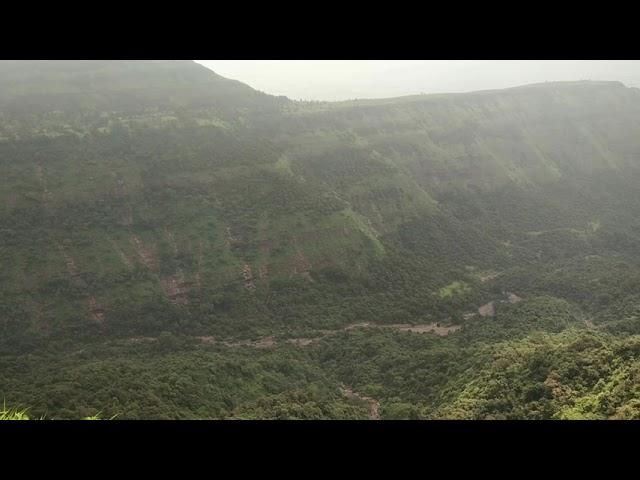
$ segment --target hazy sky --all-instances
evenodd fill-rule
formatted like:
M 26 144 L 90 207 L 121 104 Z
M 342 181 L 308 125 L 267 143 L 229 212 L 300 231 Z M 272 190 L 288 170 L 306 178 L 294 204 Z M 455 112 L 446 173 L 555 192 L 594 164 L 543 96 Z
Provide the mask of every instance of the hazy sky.
M 425 93 L 461 92 L 486 89 L 503 88 L 538 82 L 564 80 L 618 80 L 629 86 L 640 87 L 640 61 L 567 61 L 471 60 L 467 61 L 421 60 L 357 60 L 353 61 L 341 60 L 197 60 L 223 77 L 239 80 L 261 91 L 275 95 L 284 95 L 292 99 L 319 100 L 341 100 L 357 98 L 378 98 Z

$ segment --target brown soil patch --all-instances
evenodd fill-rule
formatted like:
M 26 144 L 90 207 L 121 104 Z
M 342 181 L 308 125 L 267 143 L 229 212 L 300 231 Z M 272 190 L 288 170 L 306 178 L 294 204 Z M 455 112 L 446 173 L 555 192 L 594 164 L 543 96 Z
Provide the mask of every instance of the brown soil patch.
M 319 340 L 324 337 L 318 337 L 314 338 L 297 338 L 287 339 L 287 343 L 290 343 L 302 347 L 310 345 L 319 341 Z
M 242 276 L 244 280 L 244 285 L 246 289 L 251 290 L 255 290 L 255 285 L 253 281 L 253 276 L 251 268 L 249 264 L 245 264 L 243 268 L 242 275 Z
M 367 328 L 372 326 L 372 324 L 367 322 L 362 322 L 364 323 L 358 323 L 349 325 L 343 328 L 342 331 L 349 331 L 358 328 Z
M 161 278 L 160 281 L 162 288 L 169 299 L 173 304 L 180 305 L 184 305 L 188 304 L 188 289 L 185 284 L 185 280 L 183 272 L 180 270 L 173 276 Z
M 298 249 L 296 253 L 295 260 L 295 269 L 294 273 L 301 273 L 308 272 L 311 268 L 311 264 L 305 256 L 302 250 Z
M 216 338 L 212 336 L 200 336 L 195 338 L 199 339 L 199 340 L 204 343 L 211 344 L 216 344 L 217 342 Z
M 508 298 L 509 303 L 513 303 L 512 304 L 522 301 L 522 298 L 515 294 L 511 292 L 507 292 Z
M 352 387 L 344 386 L 340 388 L 342 394 L 346 397 L 350 399 L 355 399 L 369 404 L 369 420 L 380 420 L 380 403 L 378 400 L 362 395 L 357 392 L 353 391 Z
M 105 313 L 104 309 L 97 301 L 92 295 L 89 300 L 89 308 L 91 315 L 93 319 L 96 323 L 103 324 L 105 317 Z
M 71 277 L 76 277 L 80 274 L 78 272 L 77 266 L 74 260 L 71 256 L 67 254 L 63 247 L 61 247 L 61 251 L 65 259 L 66 266 L 68 273 Z
M 232 234 L 232 231 L 230 226 L 229 225 L 226 229 L 226 237 L 225 241 L 228 247 L 229 246 L 238 243 L 238 239 Z
M 494 316 L 495 314 L 495 310 L 494 301 L 492 301 L 488 303 L 479 307 L 478 310 L 478 314 L 483 317 L 488 316 Z
M 584 322 L 588 329 L 600 329 L 601 327 L 600 325 L 596 325 L 591 319 L 585 319 Z
M 481 275 L 479 277 L 480 281 L 483 282 L 483 283 L 494 279 L 501 275 L 501 273 L 489 273 L 491 274 Z
M 154 337 L 131 337 L 127 339 L 126 338 L 126 343 L 130 344 L 134 344 L 149 343 L 156 342 L 158 339 Z

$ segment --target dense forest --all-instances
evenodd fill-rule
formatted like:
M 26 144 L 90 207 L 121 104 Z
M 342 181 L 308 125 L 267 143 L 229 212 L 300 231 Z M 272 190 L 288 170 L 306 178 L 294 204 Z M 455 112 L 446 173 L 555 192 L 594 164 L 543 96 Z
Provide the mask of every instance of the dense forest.
M 344 102 L 301 102 L 270 96 L 187 61 L 24 62 L 0 63 L 0 397 L 31 418 L 84 418 L 221 419 L 515 419 L 640 418 L 640 91 L 615 82 L 548 83 L 497 91 Z

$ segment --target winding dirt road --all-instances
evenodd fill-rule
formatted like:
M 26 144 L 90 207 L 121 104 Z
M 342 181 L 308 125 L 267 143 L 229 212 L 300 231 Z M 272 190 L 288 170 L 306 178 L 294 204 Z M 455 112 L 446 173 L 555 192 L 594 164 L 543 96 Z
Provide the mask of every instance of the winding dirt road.
M 243 347 L 264 348 L 272 348 L 279 344 L 287 343 L 301 347 L 306 347 L 317 343 L 326 338 L 340 333 L 354 330 L 375 328 L 380 329 L 392 329 L 397 331 L 421 334 L 428 333 L 443 337 L 462 329 L 462 325 L 443 325 L 439 322 L 434 322 L 427 324 L 376 324 L 368 322 L 361 322 L 348 325 L 339 329 L 327 330 L 319 330 L 319 335 L 312 337 L 299 337 L 278 340 L 272 335 L 253 340 L 219 339 L 213 336 L 199 336 L 193 337 L 206 344 L 221 344 L 231 348 Z M 482 306 L 477 310 L 480 316 L 496 314 L 493 309 L 495 300 Z M 157 337 L 133 337 L 126 340 L 130 343 L 144 343 L 157 341 Z M 523 300 L 516 295 L 508 292 L 508 303 L 516 303 Z M 466 320 L 476 313 L 462 315 Z M 491 312 L 485 311 L 489 305 Z

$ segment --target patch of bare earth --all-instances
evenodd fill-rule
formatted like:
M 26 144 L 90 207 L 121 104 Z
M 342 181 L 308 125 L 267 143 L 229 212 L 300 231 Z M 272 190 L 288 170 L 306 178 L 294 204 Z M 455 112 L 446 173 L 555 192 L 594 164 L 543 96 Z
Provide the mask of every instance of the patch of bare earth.
M 495 279 L 502 274 L 499 272 L 497 273 L 488 273 L 483 275 L 479 275 L 479 278 L 482 283 Z
M 319 341 L 319 340 L 324 337 L 318 337 L 314 338 L 295 338 L 287 339 L 287 343 L 302 347 L 310 345 Z
M 165 294 L 174 305 L 184 305 L 188 304 L 188 290 L 184 274 L 180 269 L 174 275 L 166 276 L 160 278 L 161 287 Z M 142 263 L 150 270 L 156 272 L 158 271 L 158 261 L 150 249 L 146 247 L 140 238 L 136 235 L 132 235 L 130 238 Z
M 251 291 L 255 290 L 255 285 L 253 280 L 253 276 L 251 268 L 249 264 L 245 264 L 243 268 L 242 275 L 242 276 L 244 280 L 244 285 L 247 290 L 251 290 Z
M 355 399 L 369 404 L 369 420 L 380 420 L 380 402 L 377 400 L 370 397 L 365 396 L 359 393 L 354 391 L 351 387 L 347 386 L 343 386 L 340 388 L 342 395 L 349 399 Z
M 507 292 L 508 299 L 509 303 L 513 304 L 522 301 L 522 298 L 517 295 L 516 294 L 511 292 Z
M 494 301 L 492 301 L 488 303 L 479 307 L 478 310 L 478 314 L 483 317 L 490 316 L 494 316 L 495 314 L 495 308 Z
M 348 331 L 359 328 L 368 328 L 375 325 L 373 325 L 368 322 L 361 322 L 363 323 L 358 323 L 349 325 L 340 330 L 344 331 Z
M 588 329 L 600 329 L 601 327 L 601 326 L 594 324 L 594 322 L 590 319 L 585 319 L 584 322 Z
M 126 343 L 131 344 L 136 344 L 149 343 L 156 342 L 158 339 L 155 337 L 131 337 L 127 339 L 126 338 Z
M 217 342 L 216 338 L 212 336 L 198 336 L 200 337 L 195 337 L 203 343 L 210 344 L 216 344 Z
M 89 310 L 94 321 L 99 324 L 103 324 L 105 317 L 105 311 L 103 307 L 98 303 L 94 296 L 89 297 Z
M 74 259 L 69 255 L 64 247 L 60 245 L 60 250 L 64 258 L 68 274 L 73 278 L 77 277 L 79 275 L 78 271 L 77 266 Z
M 184 305 L 188 304 L 188 289 L 185 283 L 184 273 L 180 269 L 176 274 L 168 277 L 164 277 L 159 280 L 166 295 L 173 304 L 178 305 Z
M 230 226 L 229 225 L 226 229 L 226 236 L 225 241 L 226 245 L 230 247 L 231 246 L 238 243 L 239 242 L 237 238 L 233 235 L 232 230 Z

